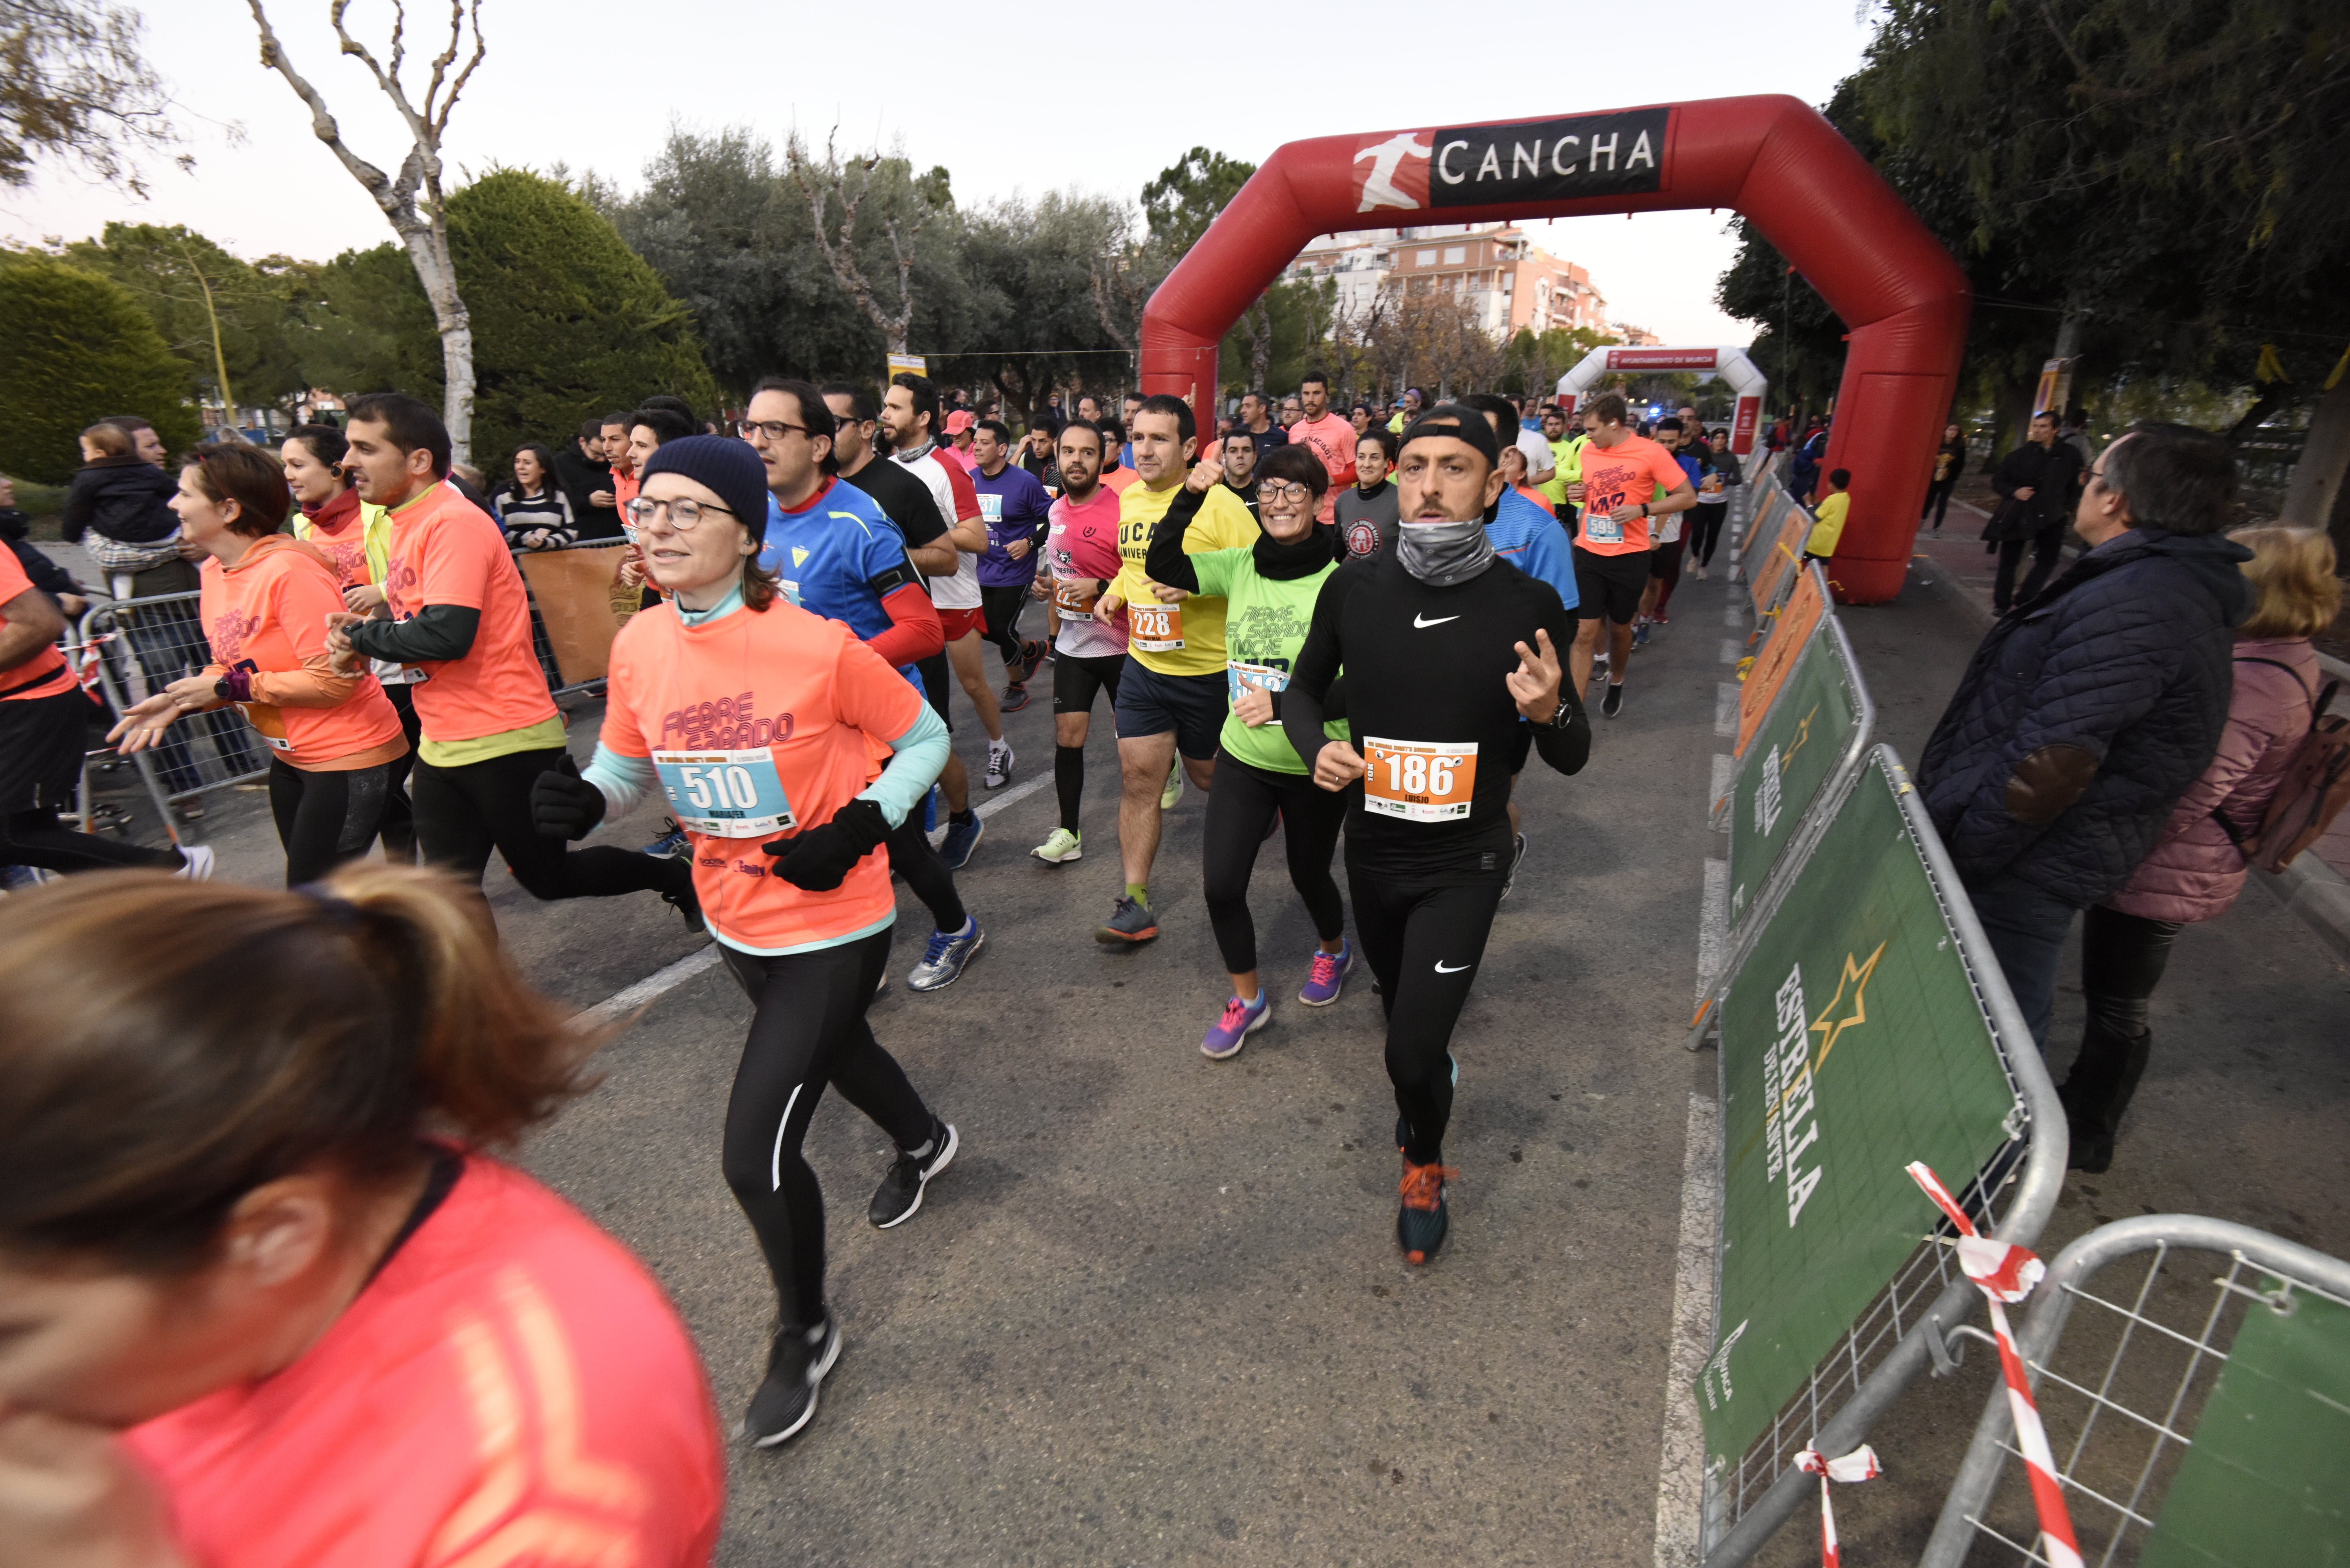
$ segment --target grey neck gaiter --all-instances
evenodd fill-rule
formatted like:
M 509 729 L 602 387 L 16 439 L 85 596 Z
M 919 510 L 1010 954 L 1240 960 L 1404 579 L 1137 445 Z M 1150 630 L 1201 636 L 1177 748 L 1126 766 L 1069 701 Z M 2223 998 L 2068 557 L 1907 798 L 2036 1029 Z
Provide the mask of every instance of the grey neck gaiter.
M 1402 566 L 1410 576 L 1432 587 L 1450 587 L 1476 576 L 1492 562 L 1494 553 L 1481 518 L 1458 522 L 1425 523 L 1404 521 L 1399 524 L 1398 550 Z

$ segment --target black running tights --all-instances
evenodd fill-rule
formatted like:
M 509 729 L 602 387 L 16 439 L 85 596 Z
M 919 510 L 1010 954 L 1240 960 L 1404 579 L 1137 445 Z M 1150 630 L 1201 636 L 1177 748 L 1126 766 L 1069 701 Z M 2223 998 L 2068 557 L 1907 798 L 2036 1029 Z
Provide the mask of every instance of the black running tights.
M 888 964 L 892 932 L 886 929 L 842 945 L 778 956 L 753 956 L 720 944 L 723 958 L 755 1009 L 727 1108 L 722 1158 L 723 1175 L 756 1235 L 778 1294 L 781 1320 L 787 1326 L 809 1326 L 824 1318 L 825 1216 L 821 1186 L 802 1154 L 805 1137 L 827 1083 L 881 1127 L 901 1149 L 916 1149 L 931 1137 L 936 1121 L 897 1063 L 877 1042 L 864 1015 Z
M 1691 508 L 1690 558 L 1699 566 L 1709 566 L 1714 554 L 1728 510 L 1727 503 L 1701 503 Z
M 967 912 L 959 896 L 951 873 L 939 858 L 923 830 L 919 802 L 904 821 L 885 841 L 891 870 L 903 880 L 931 913 L 937 930 L 950 932 L 961 931 L 967 919 Z
M 1380 986 L 1388 1023 L 1385 1061 L 1405 1123 L 1405 1158 L 1413 1164 L 1439 1164 L 1453 1097 L 1449 1043 L 1475 977 L 1504 884 L 1500 877 L 1465 887 L 1389 882 L 1350 864 L 1349 881 L 1358 940 Z
M 390 763 L 351 770 L 317 772 L 296 769 L 279 757 L 271 756 L 267 788 L 277 833 L 286 856 L 286 886 L 297 887 L 317 881 L 337 866 L 367 853 L 378 831 L 389 792 Z
M 175 849 L 151 849 L 64 827 L 55 811 L 43 805 L 0 816 L 0 864 L 31 867 L 64 874 L 124 868 L 179 870 L 185 862 Z
M 478 883 L 494 850 L 502 855 L 525 889 L 540 900 L 614 896 L 639 891 L 683 893 L 691 888 L 691 864 L 683 857 L 655 857 L 607 846 L 567 851 L 564 840 L 541 835 L 533 823 L 530 802 L 533 784 L 540 772 L 555 769 L 567 753 L 560 746 L 512 753 L 456 767 L 442 767 L 419 760 L 411 775 L 416 834 L 426 860 Z
M 1253 767 L 1221 748 L 1215 763 L 1217 788 L 1209 793 L 1203 840 L 1203 892 L 1214 934 L 1228 973 L 1247 973 L 1258 968 L 1254 927 L 1246 898 L 1258 852 L 1279 811 L 1291 879 L 1324 941 L 1342 936 L 1344 904 L 1332 873 L 1332 861 L 1352 793 L 1323 791 L 1308 775 L 1278 774 Z
M 985 628 L 983 639 L 999 650 L 1009 670 L 1019 665 L 1022 655 L 1022 640 L 1018 634 L 1018 623 L 1031 594 L 1027 584 L 981 587 L 983 614 Z

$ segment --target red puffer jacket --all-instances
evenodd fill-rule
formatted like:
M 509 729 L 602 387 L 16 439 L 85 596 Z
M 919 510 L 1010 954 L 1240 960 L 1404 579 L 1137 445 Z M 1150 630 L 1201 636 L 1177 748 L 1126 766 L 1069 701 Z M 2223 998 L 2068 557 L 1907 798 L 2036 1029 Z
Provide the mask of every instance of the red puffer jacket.
M 2314 694 L 2321 689 L 2321 671 L 2307 639 L 2252 639 L 2235 643 L 2233 693 L 2224 732 L 2212 763 L 2182 796 L 2157 843 L 2122 891 L 2106 901 L 2110 908 L 2146 919 L 2187 922 L 2210 919 L 2226 911 L 2237 898 L 2247 875 L 2243 857 L 2210 814 L 2218 806 L 2242 833 L 2258 827 L 2296 745 L 2312 729 Z M 2292 668 L 2289 671 L 2255 659 L 2271 659 Z

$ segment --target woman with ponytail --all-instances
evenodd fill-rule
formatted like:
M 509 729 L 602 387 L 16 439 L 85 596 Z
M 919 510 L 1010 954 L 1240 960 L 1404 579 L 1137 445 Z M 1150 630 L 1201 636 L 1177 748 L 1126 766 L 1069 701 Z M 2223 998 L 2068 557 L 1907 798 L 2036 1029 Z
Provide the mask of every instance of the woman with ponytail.
M 689 1339 L 657 1284 L 628 1252 L 554 1194 L 492 1156 L 581 1090 L 580 1063 L 596 1043 L 506 967 L 480 896 L 435 873 L 368 863 L 303 891 L 272 891 L 130 871 L 80 877 L 0 901 L 0 1563 L 382 1568 L 442 1563 L 619 1562 L 673 1568 L 706 1563 L 721 1523 L 723 1469 L 708 1393 Z

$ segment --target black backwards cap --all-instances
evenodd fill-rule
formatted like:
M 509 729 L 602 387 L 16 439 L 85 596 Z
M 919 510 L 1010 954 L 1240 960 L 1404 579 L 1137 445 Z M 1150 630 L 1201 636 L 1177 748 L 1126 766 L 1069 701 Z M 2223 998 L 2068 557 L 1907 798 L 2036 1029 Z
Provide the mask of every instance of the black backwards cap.
M 1482 411 L 1448 401 L 1423 411 L 1405 429 L 1399 443 L 1399 452 L 1418 438 L 1449 435 L 1463 441 L 1479 450 L 1491 469 L 1498 469 L 1500 448 L 1491 422 Z

